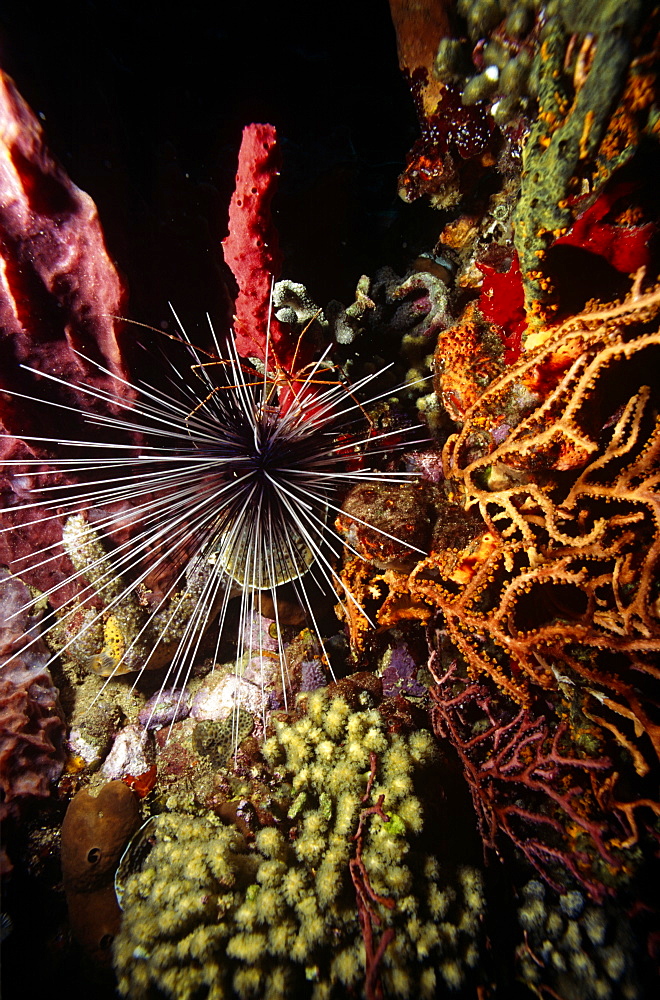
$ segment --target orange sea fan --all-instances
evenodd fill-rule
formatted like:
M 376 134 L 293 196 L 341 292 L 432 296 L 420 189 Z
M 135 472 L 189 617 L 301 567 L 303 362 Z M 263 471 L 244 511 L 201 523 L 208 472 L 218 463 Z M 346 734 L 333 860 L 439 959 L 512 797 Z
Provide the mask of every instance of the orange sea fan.
M 642 293 L 639 279 L 624 302 L 597 306 L 540 336 L 514 367 L 492 382 L 466 414 L 463 429 L 448 439 L 443 455 L 449 493 L 473 513 L 478 509 L 483 525 L 467 544 L 455 548 L 438 546 L 403 580 L 397 579 L 380 611 L 379 622 L 388 625 L 409 616 L 411 603 L 440 613 L 445 629 L 473 675 L 489 675 L 503 692 L 522 705 L 541 695 L 567 701 L 611 734 L 632 756 L 638 774 L 645 774 L 654 751 L 660 757 L 660 728 L 657 654 L 660 650 L 660 496 L 657 489 L 660 475 L 660 329 L 660 287 Z M 501 427 L 509 429 L 502 442 Z

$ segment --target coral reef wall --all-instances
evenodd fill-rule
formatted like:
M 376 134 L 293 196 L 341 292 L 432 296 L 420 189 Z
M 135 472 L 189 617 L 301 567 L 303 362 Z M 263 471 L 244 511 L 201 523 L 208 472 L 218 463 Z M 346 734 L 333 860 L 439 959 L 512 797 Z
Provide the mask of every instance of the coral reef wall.
M 217 275 L 240 131 L 250 121 L 277 120 L 283 155 L 282 201 L 270 203 L 279 166 L 273 125 L 247 125 L 224 252 L 240 294 L 235 308 L 244 403 L 263 385 L 256 410 L 285 442 L 284 464 L 298 455 L 287 440 L 287 412 L 298 401 L 310 416 L 328 388 L 356 418 L 349 427 L 328 426 L 319 455 L 340 471 L 341 487 L 317 516 L 318 549 L 302 544 L 277 586 L 246 585 L 247 544 L 227 566 L 228 586 L 217 588 L 218 549 L 197 560 L 166 536 L 149 552 L 130 546 L 152 517 L 132 493 L 95 495 L 89 511 L 32 502 L 31 489 L 94 481 L 94 463 L 59 466 L 60 456 L 89 445 L 119 404 L 137 421 L 139 388 L 103 395 L 132 362 L 137 387 L 146 373 L 116 338 L 124 288 L 101 234 L 95 209 L 46 152 L 40 125 L 6 77 L 2 89 L 2 388 L 3 456 L 0 597 L 0 817 L 9 836 L 10 969 L 22 983 L 31 976 L 32 917 L 48 925 L 38 942 L 62 981 L 130 1000 L 299 997 L 643 1000 L 657 996 L 659 979 L 660 705 L 660 334 L 658 10 L 646 0 L 451 0 L 390 0 L 399 66 L 417 116 L 417 137 L 404 162 L 390 164 L 385 203 L 372 212 L 375 180 L 353 202 L 354 228 L 341 226 L 351 207 L 318 184 L 301 212 L 298 228 L 285 220 L 311 148 L 332 174 L 336 145 L 295 129 L 289 115 L 240 98 L 232 138 L 221 151 L 224 187 L 212 258 Z M 137 334 L 172 362 L 167 376 L 190 396 L 177 430 L 189 446 L 191 417 L 229 399 L 228 362 L 206 331 L 192 362 L 182 338 L 150 314 Z M 347 98 L 358 122 L 338 171 L 357 172 L 362 140 L 400 129 L 401 110 L 377 89 L 378 112 L 364 95 Z M 181 522 L 196 525 L 197 482 L 180 500 Z M 36 441 L 53 412 L 64 415 L 58 439 Z M 286 4 L 276 13 L 296 40 L 299 27 Z M 146 444 L 130 425 L 125 439 L 143 460 Z M 325 234 L 324 213 L 342 230 L 336 245 Z M 242 477 L 241 454 L 222 490 Z M 196 621 L 191 615 L 203 594 L 213 594 Z M 95 374 L 78 350 L 104 365 Z M 168 554 L 179 585 L 170 593 Z M 162 575 L 143 572 L 152 556 Z M 253 50 L 250 73 L 263 69 Z

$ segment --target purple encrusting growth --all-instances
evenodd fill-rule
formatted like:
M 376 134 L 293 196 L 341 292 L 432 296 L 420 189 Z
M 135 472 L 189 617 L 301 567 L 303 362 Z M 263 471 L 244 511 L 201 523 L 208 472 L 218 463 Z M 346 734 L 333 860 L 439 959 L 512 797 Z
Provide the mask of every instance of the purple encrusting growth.
M 404 695 L 410 697 L 422 697 L 426 692 L 426 688 L 416 680 L 416 674 L 418 667 L 405 642 L 392 648 L 390 652 L 388 665 L 382 673 L 383 697 L 392 697 L 398 695 Z
M 444 481 L 444 476 L 441 455 L 438 451 L 429 449 L 425 451 L 410 451 L 405 456 L 405 468 L 407 472 L 415 473 L 425 480 L 438 484 Z
M 190 709 L 190 697 L 184 690 L 169 688 L 152 695 L 141 710 L 138 717 L 140 724 L 150 730 L 157 729 L 181 720 L 188 716 Z
M 301 680 L 300 691 L 307 692 L 315 690 L 326 685 L 327 680 L 324 668 L 322 662 L 316 658 L 311 660 L 306 660 L 301 662 Z
M 498 445 L 502 443 L 507 437 L 512 427 L 507 423 L 503 423 L 489 431 L 495 444 Z
M 243 624 L 240 639 L 244 649 L 255 651 L 279 653 L 279 647 L 277 635 L 273 635 L 274 621 L 255 612 L 247 616 Z
M 285 708 L 283 699 L 274 691 L 269 691 L 265 707 L 267 712 L 279 711 Z

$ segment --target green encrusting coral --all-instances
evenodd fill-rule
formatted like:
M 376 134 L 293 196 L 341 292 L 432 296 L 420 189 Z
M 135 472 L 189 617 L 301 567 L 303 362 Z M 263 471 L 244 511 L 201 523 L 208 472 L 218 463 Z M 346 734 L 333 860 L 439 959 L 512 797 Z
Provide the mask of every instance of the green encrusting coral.
M 481 875 L 470 866 L 447 871 L 425 847 L 423 802 L 415 790 L 437 754 L 432 736 L 423 730 L 406 735 L 389 733 L 377 709 L 353 711 L 344 699 L 317 692 L 309 696 L 307 713 L 295 722 L 279 720 L 263 748 L 263 756 L 282 783 L 286 825 L 261 827 L 250 845 L 238 831 L 214 818 L 165 813 L 155 820 L 155 845 L 139 872 L 127 879 L 123 898 L 124 914 L 114 953 L 120 993 L 135 1000 L 158 995 L 184 1000 L 255 997 L 264 1000 L 295 996 L 322 1000 L 341 995 L 374 996 L 378 982 L 385 997 L 435 997 L 438 990 L 457 989 L 476 974 L 484 900 Z
M 541 30 L 534 68 L 538 98 L 538 111 L 524 146 L 520 196 L 514 214 L 515 244 L 522 270 L 527 312 L 534 315 L 534 302 L 545 300 L 547 286 L 539 269 L 541 259 L 555 238 L 571 226 L 575 215 L 575 199 L 582 193 L 592 160 L 596 157 L 596 169 L 589 178 L 588 185 L 592 197 L 600 191 L 615 169 L 633 154 L 633 148 L 623 149 L 618 156 L 597 155 L 623 91 L 632 55 L 632 38 L 639 27 L 646 4 L 641 0 L 592 0 L 578 6 L 567 0 L 551 0 L 546 7 L 547 19 Z M 576 39 L 590 42 L 589 68 L 582 81 L 578 68 L 574 70 L 572 79 L 564 72 L 571 46 Z
M 235 715 L 221 720 L 203 720 L 196 725 L 192 737 L 193 746 L 198 753 L 206 757 L 216 766 L 222 766 L 230 757 L 235 746 L 251 733 L 254 722 L 253 715 L 241 706 Z

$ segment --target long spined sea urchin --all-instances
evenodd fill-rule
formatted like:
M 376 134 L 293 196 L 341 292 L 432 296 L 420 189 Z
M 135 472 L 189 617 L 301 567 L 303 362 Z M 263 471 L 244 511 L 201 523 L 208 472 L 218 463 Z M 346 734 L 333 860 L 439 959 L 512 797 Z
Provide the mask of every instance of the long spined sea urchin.
M 230 235 L 224 242 L 225 256 L 239 283 L 234 331 L 223 352 L 213 333 L 214 351 L 197 351 L 182 332 L 179 341 L 187 354 L 166 358 L 165 383 L 129 382 L 116 367 L 79 354 L 82 379 L 42 364 L 39 371 L 26 365 L 36 388 L 21 394 L 19 378 L 9 378 L 6 393 L 46 407 L 41 414 L 82 419 L 91 429 L 78 437 L 17 434 L 17 450 L 6 440 L 9 505 L 0 534 L 25 532 L 31 542 L 12 557 L 13 573 L 53 580 L 38 585 L 55 610 L 41 624 L 58 650 L 104 676 L 170 664 L 163 684 L 183 685 L 208 624 L 219 615 L 218 646 L 231 597 L 241 595 L 236 664 L 251 647 L 263 658 L 266 643 L 256 623 L 267 595 L 281 653 L 281 634 L 277 589 L 289 581 L 310 621 L 316 627 L 313 592 L 337 590 L 342 601 L 352 601 L 335 568 L 341 545 L 331 526 L 350 482 L 380 479 L 386 474 L 354 465 L 392 447 L 392 433 L 376 435 L 363 419 L 370 401 L 357 401 L 374 376 L 367 376 L 352 387 L 328 373 L 325 355 L 314 362 L 311 341 L 282 326 L 272 315 L 270 274 L 279 267 L 279 252 L 269 210 L 279 160 L 273 127 L 254 124 L 245 130 L 230 217 Z M 63 524 L 62 542 L 74 569 L 61 574 L 62 551 L 57 524 Z M 41 142 L 39 128 L 33 121 L 26 135 Z M 387 473 L 389 480 L 404 481 L 401 474 Z M 46 524 L 48 537 L 34 543 Z M 54 385 L 55 398 L 41 398 Z M 23 119 L 31 114 L 18 102 Z
M 280 405 L 281 388 L 268 361 L 261 376 L 239 358 L 230 339 L 223 360 L 211 364 L 188 343 L 194 365 L 188 367 L 189 377 L 171 360 L 169 389 L 117 381 L 117 393 L 78 383 L 76 389 L 106 411 L 85 414 L 85 421 L 95 427 L 95 440 L 65 440 L 53 437 L 25 438 L 41 447 L 66 449 L 67 457 L 8 460 L 18 473 L 34 470 L 35 483 L 19 513 L 35 510 L 35 520 L 65 518 L 64 543 L 76 572 L 43 595 L 51 599 L 75 581 L 77 594 L 63 602 L 47 626 L 58 638 L 61 653 L 75 648 L 87 667 L 108 677 L 170 662 L 163 686 L 184 684 L 204 632 L 217 614 L 219 644 L 230 598 L 239 596 L 241 608 L 237 661 L 249 645 L 263 656 L 263 638 L 245 639 L 267 593 L 280 642 L 277 587 L 290 581 L 310 622 L 315 625 L 314 592 L 338 590 L 340 602 L 355 601 L 345 589 L 335 568 L 342 546 L 331 526 L 349 484 L 361 481 L 406 481 L 406 474 L 347 468 L 360 452 L 369 457 L 391 448 L 392 432 L 377 434 L 365 424 L 363 408 L 379 397 L 360 403 L 357 397 L 378 375 L 368 375 L 348 389 L 341 379 L 327 380 L 324 356 L 285 385 L 290 398 L 285 413 Z M 15 573 L 60 559 L 59 543 L 45 546 L 15 567 Z M 176 571 L 156 600 L 149 585 L 174 564 Z M 103 538 L 113 540 L 111 556 L 103 544 Z M 118 541 L 128 521 L 133 526 L 126 537 Z M 65 403 L 50 402 L 55 409 L 70 409 Z M 45 502 L 54 512 L 44 514 Z

